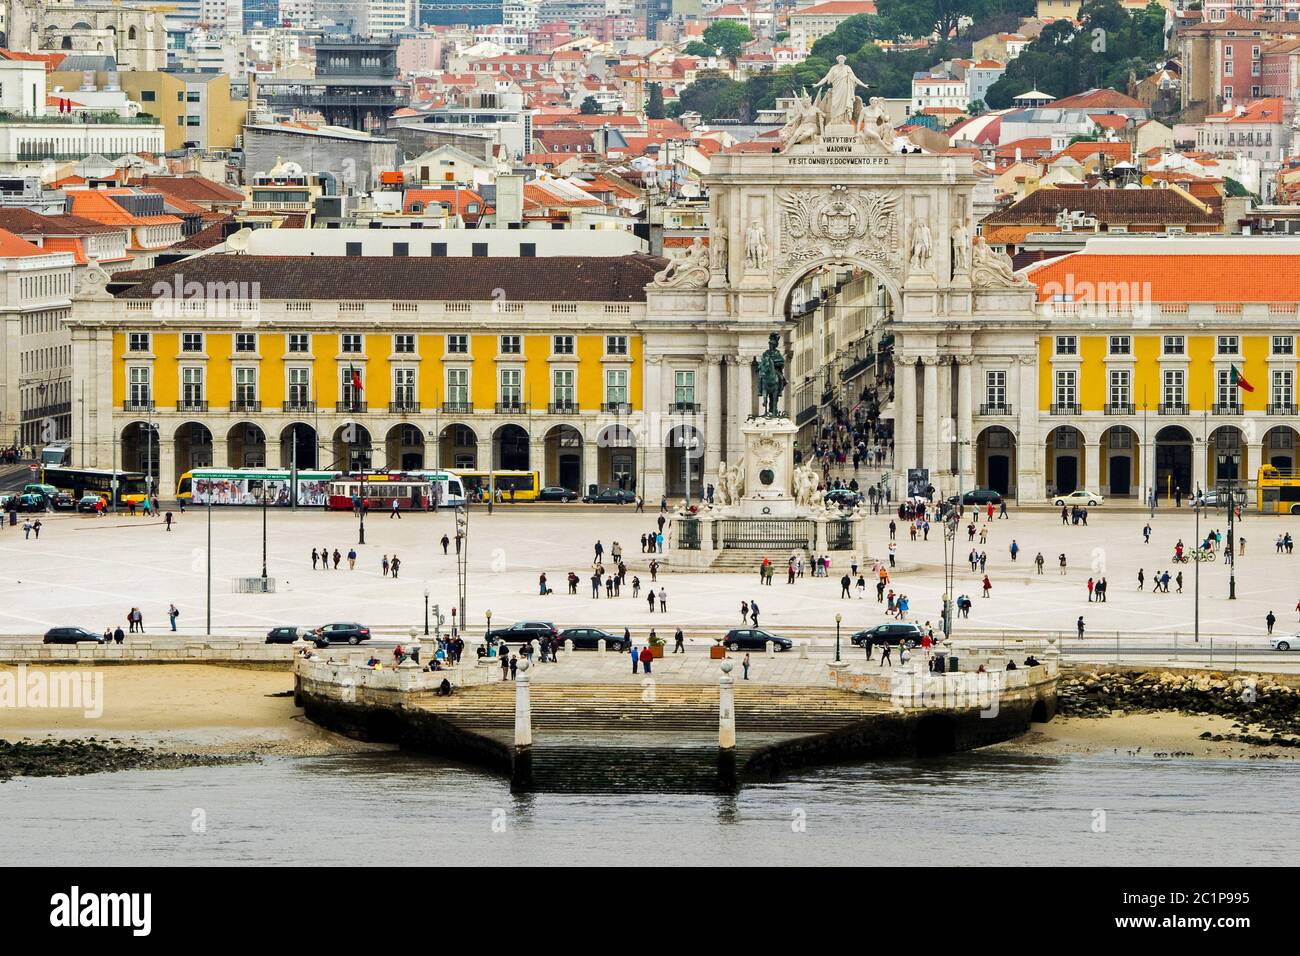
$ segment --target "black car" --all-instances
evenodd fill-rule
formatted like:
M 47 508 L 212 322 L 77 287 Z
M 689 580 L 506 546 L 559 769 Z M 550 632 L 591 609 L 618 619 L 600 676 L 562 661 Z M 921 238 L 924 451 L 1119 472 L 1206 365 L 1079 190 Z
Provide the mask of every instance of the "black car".
M 57 510 L 72 510 L 76 508 L 77 504 L 77 500 L 72 494 L 64 492 L 57 492 L 50 499 L 53 508 Z
M 885 644 L 896 645 L 904 642 L 913 646 L 920 644 L 923 634 L 922 628 L 917 624 L 909 622 L 897 622 L 880 624 L 853 634 L 850 639 L 853 645 L 858 646 L 869 644 Z
M 76 504 L 76 511 L 86 513 L 93 513 L 97 511 L 98 503 L 103 500 L 101 496 L 92 494 L 88 494 L 81 497 Z
M 317 647 L 327 647 L 334 643 L 345 643 L 355 645 L 372 637 L 369 629 L 355 622 L 339 622 L 325 625 L 315 629 L 312 633 L 313 639 Z
M 546 486 L 539 491 L 536 500 L 541 501 L 553 501 L 564 502 L 575 501 L 579 499 L 579 495 L 576 491 L 560 486 Z
M 824 499 L 827 504 L 844 508 L 851 508 L 855 506 L 863 499 L 860 493 L 847 488 L 829 489 L 825 494 Z
M 594 650 L 598 648 L 598 641 L 602 640 L 606 641 L 606 649 L 618 652 L 627 650 L 628 645 L 622 636 L 612 634 L 598 628 L 590 628 L 579 627 L 564 629 L 559 636 L 562 648 L 566 641 L 572 641 L 575 650 L 589 649 Z
M 758 628 L 740 628 L 728 631 L 722 643 L 730 650 L 765 650 L 767 641 L 772 641 L 775 651 L 786 651 L 792 649 L 794 645 L 792 640 L 774 635 Z
M 82 642 L 90 642 L 98 644 L 104 644 L 103 636 L 79 627 L 56 627 L 48 630 L 45 634 L 43 640 L 43 644 L 74 644 Z
M 271 628 L 267 633 L 265 643 L 270 644 L 284 644 L 293 643 L 300 639 L 306 639 L 314 634 L 313 629 L 305 627 L 287 626 Z
M 520 621 L 507 627 L 488 631 L 486 637 L 488 644 L 494 644 L 502 640 L 512 644 L 527 642 L 544 638 L 558 637 L 559 633 L 552 622 L 526 621 Z
M 585 495 L 582 500 L 586 503 L 611 504 L 623 504 L 634 503 L 636 496 L 634 492 L 625 489 L 611 488 L 600 489 L 595 495 Z
M 1000 505 L 1003 499 L 1001 494 L 993 489 L 977 488 L 966 492 L 961 497 L 961 503 L 968 506 L 973 505 L 985 505 L 989 504 Z M 953 495 L 948 500 L 952 503 L 957 503 L 957 496 Z

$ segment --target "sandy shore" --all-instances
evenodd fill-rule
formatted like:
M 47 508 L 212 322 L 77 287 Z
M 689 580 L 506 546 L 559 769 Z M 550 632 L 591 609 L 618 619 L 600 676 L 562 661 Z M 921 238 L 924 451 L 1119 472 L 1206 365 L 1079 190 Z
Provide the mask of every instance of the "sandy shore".
M 293 679 L 289 671 L 272 671 L 210 665 L 105 666 L 92 672 L 103 676 L 102 715 L 90 717 L 81 710 L 0 706 L 0 739 L 91 738 L 178 752 L 208 754 L 238 754 L 315 755 L 377 748 L 326 731 L 307 721 L 292 700 Z M 63 670 L 28 665 L 27 672 Z
M 1171 712 L 1127 713 L 1105 717 L 1058 717 L 1046 724 L 1035 724 L 1029 734 L 985 749 L 994 751 L 1049 756 L 1074 754 L 1151 756 L 1159 758 L 1258 758 L 1291 760 L 1300 759 L 1300 748 L 1263 746 L 1241 742 L 1201 740 L 1200 734 L 1228 735 L 1261 731 L 1256 728 L 1242 729 L 1229 719 L 1215 715 L 1192 715 Z

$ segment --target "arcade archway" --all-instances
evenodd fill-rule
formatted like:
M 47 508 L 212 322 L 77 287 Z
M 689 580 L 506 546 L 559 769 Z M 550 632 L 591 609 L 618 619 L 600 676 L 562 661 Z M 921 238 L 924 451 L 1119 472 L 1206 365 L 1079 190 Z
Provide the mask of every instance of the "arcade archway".
M 1159 496 L 1171 498 L 1179 494 L 1186 496 L 1192 489 L 1193 440 L 1187 429 L 1181 426 L 1169 425 L 1159 430 L 1155 437 L 1155 493 Z
M 1015 496 L 1015 478 L 1017 466 L 1017 442 L 1014 434 L 1004 426 L 989 426 L 981 431 L 976 439 L 975 450 L 976 486 L 989 488 L 1007 496 Z
M 1045 461 L 1047 485 L 1053 495 L 1063 495 L 1087 486 L 1089 479 L 1093 477 L 1086 474 L 1083 457 L 1084 451 L 1084 439 L 1079 429 L 1068 425 L 1055 427 L 1047 436 Z
M 1100 460 L 1101 474 L 1097 491 L 1109 497 L 1138 497 L 1141 484 L 1140 445 L 1136 432 L 1128 426 L 1118 425 L 1109 428 L 1102 434 L 1100 442 Z
M 562 424 L 553 427 L 547 432 L 544 443 L 543 485 L 560 485 L 574 492 L 584 492 L 583 457 L 583 443 L 581 433 L 572 425 Z

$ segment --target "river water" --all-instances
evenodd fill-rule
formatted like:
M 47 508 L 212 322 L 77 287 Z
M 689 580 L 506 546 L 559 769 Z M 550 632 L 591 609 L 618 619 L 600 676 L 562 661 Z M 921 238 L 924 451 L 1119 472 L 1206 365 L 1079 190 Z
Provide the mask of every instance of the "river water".
M 439 864 L 663 864 L 1087 864 L 1216 865 L 1293 863 L 1300 851 L 1294 796 L 1300 769 L 1294 761 L 1163 760 L 1120 756 L 1033 757 L 994 753 L 971 753 L 940 759 L 841 766 L 808 771 L 775 783 L 746 787 L 736 796 L 661 794 L 634 795 L 512 794 L 503 780 L 471 768 L 402 753 L 365 753 L 313 758 L 273 758 L 254 764 L 17 780 L 0 784 L 0 845 L 6 865 Z

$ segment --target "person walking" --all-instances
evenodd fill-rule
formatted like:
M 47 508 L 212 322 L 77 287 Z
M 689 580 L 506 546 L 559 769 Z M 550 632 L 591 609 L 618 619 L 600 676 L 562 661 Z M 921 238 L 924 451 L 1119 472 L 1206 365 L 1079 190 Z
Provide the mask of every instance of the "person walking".
M 113 632 L 113 639 L 115 644 L 122 645 L 124 642 L 125 635 L 119 625 Z
M 891 646 L 887 639 L 881 642 L 882 652 L 880 664 L 882 668 L 888 664 L 892 667 L 891 652 Z
M 315 570 L 317 566 L 319 556 L 317 550 L 313 547 L 311 554 L 312 569 Z
M 1036 571 L 1038 575 L 1042 575 L 1044 571 L 1045 560 L 1043 555 L 1040 550 L 1037 554 L 1035 559 Z
M 349 569 L 354 571 L 357 554 L 354 548 L 350 548 L 347 557 Z
M 1142 532 L 1144 537 L 1144 544 L 1149 544 L 1152 531 L 1151 527 L 1148 522 L 1144 527 Z
M 850 577 L 846 574 L 841 577 L 841 590 L 840 599 L 851 598 L 850 588 L 852 583 Z
M 633 644 L 629 643 L 629 649 L 631 660 L 633 674 L 637 674 L 638 672 L 640 657 L 638 650 Z
M 595 542 L 594 549 L 594 563 L 600 563 L 603 556 L 603 545 L 599 539 Z
M 649 612 L 654 614 L 655 608 L 656 594 L 653 588 L 647 590 L 647 599 Z
M 666 613 L 667 609 L 667 601 L 666 590 L 662 586 L 659 592 L 660 613 Z
M 640 660 L 644 674 L 652 674 L 652 663 L 654 655 L 648 643 L 642 650 L 640 654 Z
M 759 608 L 756 601 L 751 601 L 750 606 L 751 622 L 753 627 L 758 627 L 759 617 Z
M 383 576 L 387 577 L 389 572 L 390 565 L 388 555 L 383 555 L 381 564 Z
M 1176 593 L 1182 593 L 1183 589 L 1183 574 L 1181 570 L 1177 574 L 1175 579 L 1176 583 Z M 1168 575 L 1166 571 L 1164 588 L 1167 593 L 1168 590 Z
M 987 598 L 990 596 L 991 588 L 991 582 L 986 573 L 983 578 L 982 585 L 983 593 L 982 597 Z
M 748 680 L 749 678 L 749 671 L 751 662 L 749 653 L 747 652 L 742 660 L 743 678 L 741 679 Z
M 685 654 L 684 643 L 684 635 L 682 630 L 679 626 L 675 631 L 674 640 L 674 654 L 680 653 Z
M 1061 553 L 1058 558 L 1059 567 L 1061 576 L 1067 574 L 1067 561 L 1065 553 Z
M 448 549 L 450 541 L 449 536 L 445 533 L 441 537 L 440 541 L 445 557 L 448 553 Z
M 1076 625 L 1078 638 L 1082 639 L 1084 637 L 1085 629 L 1084 617 L 1080 615 L 1077 620 L 1077 624 Z
M 173 516 L 172 512 L 168 511 L 165 515 L 165 529 L 168 533 L 172 530 Z
M 1144 570 L 1140 568 L 1137 575 L 1138 586 L 1136 590 L 1141 591 L 1144 589 L 1145 576 L 1144 575 Z
M 399 500 L 393 499 L 390 515 L 390 520 L 395 517 L 401 519 L 399 504 Z
M 391 560 L 391 571 L 393 579 L 397 580 L 400 567 L 400 560 L 398 556 L 394 554 Z M 337 558 L 337 551 L 336 553 L 336 560 Z
M 1094 592 L 1094 579 L 1090 576 L 1086 584 L 1087 592 L 1088 596 L 1087 599 L 1090 604 L 1093 600 Z
M 1276 618 L 1272 610 L 1270 610 L 1265 619 L 1268 635 L 1272 635 Z
M 337 547 L 333 552 L 332 557 L 333 565 L 333 569 L 337 570 L 339 566 L 342 556 Z
M 1015 539 L 1012 539 L 1009 549 L 1011 560 L 1014 562 L 1017 558 L 1019 547 Z
M 170 623 L 170 628 L 172 632 L 178 631 L 177 630 L 176 622 L 179 615 L 179 612 L 173 602 L 169 607 L 168 611 L 168 615 Z

